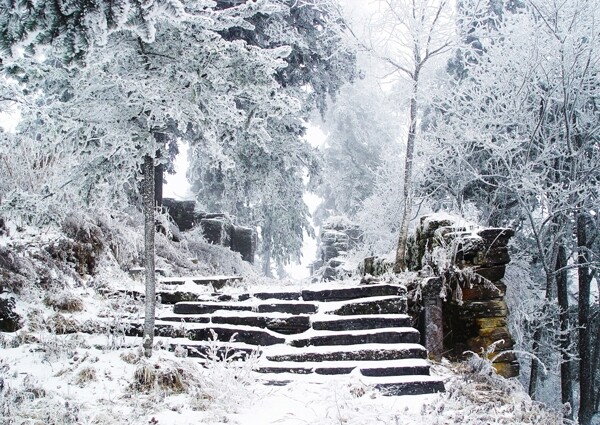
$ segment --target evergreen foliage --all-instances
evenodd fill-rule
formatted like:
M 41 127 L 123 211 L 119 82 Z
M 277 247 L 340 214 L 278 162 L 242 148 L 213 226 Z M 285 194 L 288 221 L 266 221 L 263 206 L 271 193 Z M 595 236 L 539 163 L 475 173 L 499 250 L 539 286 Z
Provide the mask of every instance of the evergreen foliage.
M 276 70 L 274 77 L 279 86 L 271 96 L 286 98 L 288 102 L 273 114 L 260 106 L 242 100 L 237 104 L 255 120 L 260 120 L 265 126 L 261 133 L 254 132 L 243 123 L 239 125 L 225 121 L 218 132 L 223 148 L 223 156 L 211 156 L 198 149 L 192 151 L 190 176 L 199 201 L 209 210 L 222 210 L 234 215 L 242 224 L 257 225 L 261 228 L 261 254 L 264 272 L 271 275 L 271 260 L 280 266 L 300 257 L 303 234 L 313 232 L 308 219 L 308 209 L 302 198 L 306 178 L 310 181 L 315 178 L 320 168 L 320 161 L 315 152 L 303 138 L 305 131 L 305 123 L 314 109 L 324 112 L 327 98 L 335 95 L 343 83 L 354 78 L 355 69 L 354 52 L 343 42 L 341 22 L 336 21 L 334 3 L 330 1 L 296 1 L 287 0 L 275 2 L 281 10 L 270 14 L 258 14 L 251 18 L 252 28 L 233 27 L 222 33 L 225 39 L 235 42 L 243 41 L 262 49 L 288 49 L 288 54 L 283 58 L 285 65 Z M 224 6 L 229 2 L 220 2 Z
M 0 3 L 0 49 L 3 57 L 19 56 L 19 49 L 31 54 L 46 46 L 52 46 L 60 55 L 62 60 L 67 63 L 76 62 L 85 62 L 87 54 L 93 46 L 106 44 L 108 35 L 118 30 L 127 29 L 139 36 L 146 42 L 153 42 L 156 24 L 163 19 L 182 19 L 186 14 L 183 3 L 178 0 L 160 0 L 143 2 L 135 0 L 71 0 L 67 1 L 49 0 L 29 1 L 25 0 L 7 1 Z

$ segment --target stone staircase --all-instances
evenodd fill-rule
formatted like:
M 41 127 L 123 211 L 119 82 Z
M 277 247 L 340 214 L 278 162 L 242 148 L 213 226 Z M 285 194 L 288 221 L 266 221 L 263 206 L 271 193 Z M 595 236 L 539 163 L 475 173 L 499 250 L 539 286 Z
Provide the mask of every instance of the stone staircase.
M 163 304 L 173 304 L 172 313 L 156 318 L 156 335 L 170 337 L 171 348 L 186 349 L 188 356 L 202 358 L 215 349 L 215 344 L 222 344 L 220 355 L 244 357 L 258 350 L 259 356 L 255 370 L 264 374 L 269 383 L 282 385 L 304 376 L 325 380 L 325 375 L 356 374 L 362 382 L 372 385 L 387 395 L 420 394 L 445 391 L 442 379 L 430 376 L 426 349 L 421 345 L 419 332 L 411 326 L 407 312 L 406 288 L 397 284 L 379 284 L 329 287 L 325 289 L 282 292 L 261 292 L 230 295 L 213 292 L 197 293 L 176 288 L 192 281 L 198 285 L 210 282 L 214 288 L 222 287 L 224 279 L 235 279 L 223 276 L 221 280 L 213 278 L 162 279 L 162 284 L 175 288 L 159 292 Z

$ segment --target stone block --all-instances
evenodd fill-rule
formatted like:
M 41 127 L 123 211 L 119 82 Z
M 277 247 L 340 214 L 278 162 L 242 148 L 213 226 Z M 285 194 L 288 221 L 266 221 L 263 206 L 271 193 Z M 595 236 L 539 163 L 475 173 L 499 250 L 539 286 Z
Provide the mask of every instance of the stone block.
M 180 231 L 190 230 L 196 223 L 195 208 L 195 201 L 181 201 L 169 198 L 164 198 L 162 201 L 163 208 L 167 211 L 175 223 L 178 227 Z
M 321 249 L 321 260 L 325 263 L 326 263 L 331 259 L 336 257 L 339 255 L 338 251 L 335 247 L 331 246 L 323 246 Z
M 368 333 L 354 333 L 338 332 L 320 336 L 314 336 L 307 338 L 301 338 L 289 341 L 290 345 L 294 347 L 323 346 L 353 345 L 360 344 L 388 344 L 419 343 L 419 333 L 415 329 L 409 328 L 404 329 L 386 330 L 374 330 Z
M 5 332 L 14 332 L 22 328 L 23 322 L 21 316 L 15 311 L 16 307 L 15 298 L 0 298 L 0 331 Z
M 380 314 L 402 314 L 407 312 L 407 302 L 406 297 L 402 297 L 391 297 L 381 300 L 368 301 L 364 300 L 362 301 L 350 302 L 329 313 L 343 316 L 346 315 L 357 315 Z
M 303 300 L 308 301 L 312 301 L 327 302 L 336 301 L 353 300 L 358 298 L 373 297 L 406 295 L 406 289 L 403 285 L 380 284 L 376 284 L 372 285 L 364 285 L 342 288 L 318 290 L 304 290 L 301 292 Z
M 507 247 L 498 247 L 494 248 L 490 248 L 479 250 L 476 254 L 472 260 L 472 264 L 478 266 L 482 266 L 486 267 L 493 266 L 497 266 L 507 264 L 510 262 L 510 258 L 509 253 Z
M 231 242 L 233 229 L 233 225 L 227 220 L 220 218 L 205 218 L 200 221 L 203 234 L 208 243 L 229 247 L 231 246 Z
M 496 282 L 504 278 L 505 274 L 506 266 L 504 265 L 497 265 L 499 266 L 483 267 L 477 267 L 473 269 L 474 273 L 492 282 Z
M 258 329 L 238 329 L 226 327 L 210 326 L 212 327 L 191 329 L 187 330 L 186 337 L 195 341 L 207 341 L 212 340 L 214 336 L 218 341 L 229 342 L 239 342 L 254 345 L 265 346 L 285 343 L 285 338 L 277 337 L 266 331 Z
M 423 359 L 427 357 L 427 352 L 425 348 L 420 346 L 412 344 L 406 348 L 401 344 L 388 348 L 375 348 L 353 349 L 350 347 L 345 347 L 339 350 L 327 351 L 317 351 L 303 350 L 296 353 L 284 354 L 267 355 L 267 360 L 278 362 L 313 362 L 336 361 L 361 361 L 366 360 L 370 361 L 389 360 L 412 359 Z
M 381 316 L 357 317 L 340 318 L 335 320 L 316 320 L 311 323 L 314 330 L 339 331 L 357 330 L 400 327 L 408 327 L 412 325 L 409 315 L 399 316 L 379 315 Z
M 501 247 L 505 247 L 508 243 L 511 237 L 514 236 L 514 232 L 512 229 L 502 228 L 489 228 L 478 231 L 477 234 L 480 238 L 481 237 L 486 247 L 494 248 Z
M 487 350 L 493 343 L 497 343 L 496 347 L 496 351 L 503 351 L 511 348 L 514 346 L 514 342 L 507 328 L 501 327 L 503 328 L 487 328 L 481 329 L 478 336 L 471 338 L 467 341 L 470 350 L 480 354 L 482 349 Z
M 500 281 L 493 284 L 491 283 L 484 284 L 480 283 L 465 284 L 461 284 L 462 298 L 463 301 L 480 301 L 491 300 L 504 297 L 506 292 L 506 285 Z
M 460 317 L 474 319 L 481 318 L 504 317 L 508 316 L 508 309 L 505 300 L 490 300 L 488 301 L 482 301 L 464 302 L 462 306 L 459 307 L 458 313 Z
M 233 226 L 231 241 L 231 248 L 232 250 L 241 254 L 243 260 L 252 263 L 254 263 L 255 252 L 257 243 L 255 231 L 250 227 Z

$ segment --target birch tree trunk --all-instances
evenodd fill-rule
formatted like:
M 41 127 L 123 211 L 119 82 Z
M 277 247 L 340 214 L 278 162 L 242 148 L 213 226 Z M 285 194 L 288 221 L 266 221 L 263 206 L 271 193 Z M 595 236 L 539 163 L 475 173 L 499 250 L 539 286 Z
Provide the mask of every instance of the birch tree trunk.
M 154 333 L 156 300 L 155 289 L 156 285 L 155 268 L 155 225 L 154 208 L 155 204 L 154 159 L 151 155 L 145 155 L 142 170 L 143 175 L 142 186 L 142 197 L 144 217 L 145 257 L 145 316 L 143 330 L 143 345 L 145 357 L 151 357 L 152 353 Z
M 568 260 L 565 246 L 561 244 L 558 248 L 556 267 L 557 274 L 556 278 L 558 301 L 560 310 L 559 317 L 561 332 L 561 347 L 562 351 L 561 376 L 561 395 L 563 404 L 567 403 L 573 408 L 573 387 L 571 369 L 571 362 L 567 352 L 571 341 L 569 333 L 570 327 L 568 313 L 568 281 L 567 270 Z M 573 420 L 572 408 L 570 412 L 565 418 Z
M 576 224 L 576 232 L 578 251 L 578 269 L 579 291 L 578 307 L 579 343 L 578 349 L 580 360 L 579 364 L 580 402 L 578 417 L 580 425 L 590 425 L 592 417 L 594 413 L 594 372 L 591 367 L 592 363 L 591 354 L 591 337 L 590 328 L 592 324 L 590 314 L 590 300 L 591 280 L 589 266 L 589 255 L 587 252 L 587 225 L 584 213 L 578 212 Z
M 396 255 L 394 267 L 394 272 L 399 273 L 407 269 L 407 250 L 408 230 L 410 219 L 412 212 L 412 186 L 413 164 L 415 142 L 416 138 L 417 124 L 418 101 L 417 97 L 418 93 L 420 66 L 418 65 L 415 70 L 413 77 L 413 83 L 412 94 L 410 104 L 410 121 L 406 147 L 404 177 L 403 196 L 404 208 L 401 220 L 399 236 L 396 251 Z

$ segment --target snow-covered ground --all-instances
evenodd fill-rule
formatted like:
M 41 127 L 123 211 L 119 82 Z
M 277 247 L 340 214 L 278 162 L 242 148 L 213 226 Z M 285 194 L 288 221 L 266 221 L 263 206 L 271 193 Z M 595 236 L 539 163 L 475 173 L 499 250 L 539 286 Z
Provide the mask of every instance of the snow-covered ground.
M 268 424 L 357 424 L 523 424 L 527 423 L 546 424 L 559 423 L 556 415 L 545 411 L 530 401 L 515 383 L 495 382 L 481 373 L 458 373 L 446 366 L 437 365 L 433 371 L 446 377 L 447 392 L 443 394 L 394 397 L 386 397 L 362 382 L 360 376 L 325 377 L 301 376 L 284 386 L 265 385 L 265 377 L 251 371 L 253 359 L 247 362 L 224 362 L 209 361 L 203 369 L 196 360 L 178 357 L 176 353 L 158 349 L 150 360 L 141 359 L 140 342 L 130 337 L 122 340 L 119 347 L 107 348 L 108 339 L 96 336 L 39 334 L 31 336 L 32 340 L 13 348 L 2 348 L 0 360 L 0 405 L 3 409 L 2 424 L 158 424 L 165 425 L 220 424 L 255 425 Z M 5 335 L 3 344 L 13 345 Z
M 143 359 L 140 338 L 124 336 L 124 325 L 142 318 L 143 302 L 126 296 L 117 290 L 141 290 L 143 284 L 123 271 L 108 250 L 100 257 L 95 276 L 78 277 L 68 268 L 73 265 L 42 255 L 42 245 L 59 236 L 53 233 L 18 232 L 13 229 L 11 238 L 3 237 L 0 248 L 17 256 L 32 277 L 46 266 L 51 279 L 50 290 L 40 282 L 30 281 L 15 292 L 6 289 L 0 298 L 14 297 L 25 326 L 17 332 L 0 332 L 0 425 L 35 424 L 53 425 L 76 424 L 152 424 L 169 425 L 214 424 L 258 425 L 269 424 L 354 425 L 379 424 L 559 424 L 561 415 L 532 402 L 516 381 L 508 381 L 494 375 L 487 361 L 475 359 L 470 364 L 452 365 L 447 363 L 432 366 L 432 375 L 444 378 L 447 393 L 421 396 L 387 397 L 376 391 L 367 379 L 358 374 L 333 377 L 314 375 L 265 375 L 252 370 L 262 359 L 252 355 L 247 361 L 217 361 L 217 349 L 222 343 L 214 343 L 213 355 L 204 360 L 184 357 L 185 350 L 168 351 L 167 338 L 157 338 L 153 357 Z M 262 291 L 288 291 L 305 287 L 309 283 L 293 281 L 278 282 L 268 281 L 251 276 L 242 283 L 234 283 L 226 292 Z M 188 281 L 177 289 L 202 290 L 203 286 Z M 170 310 L 171 306 L 159 306 L 158 316 Z M 323 288 L 325 284 L 314 284 L 311 289 Z M 330 286 L 349 285 L 346 283 L 326 284 Z

